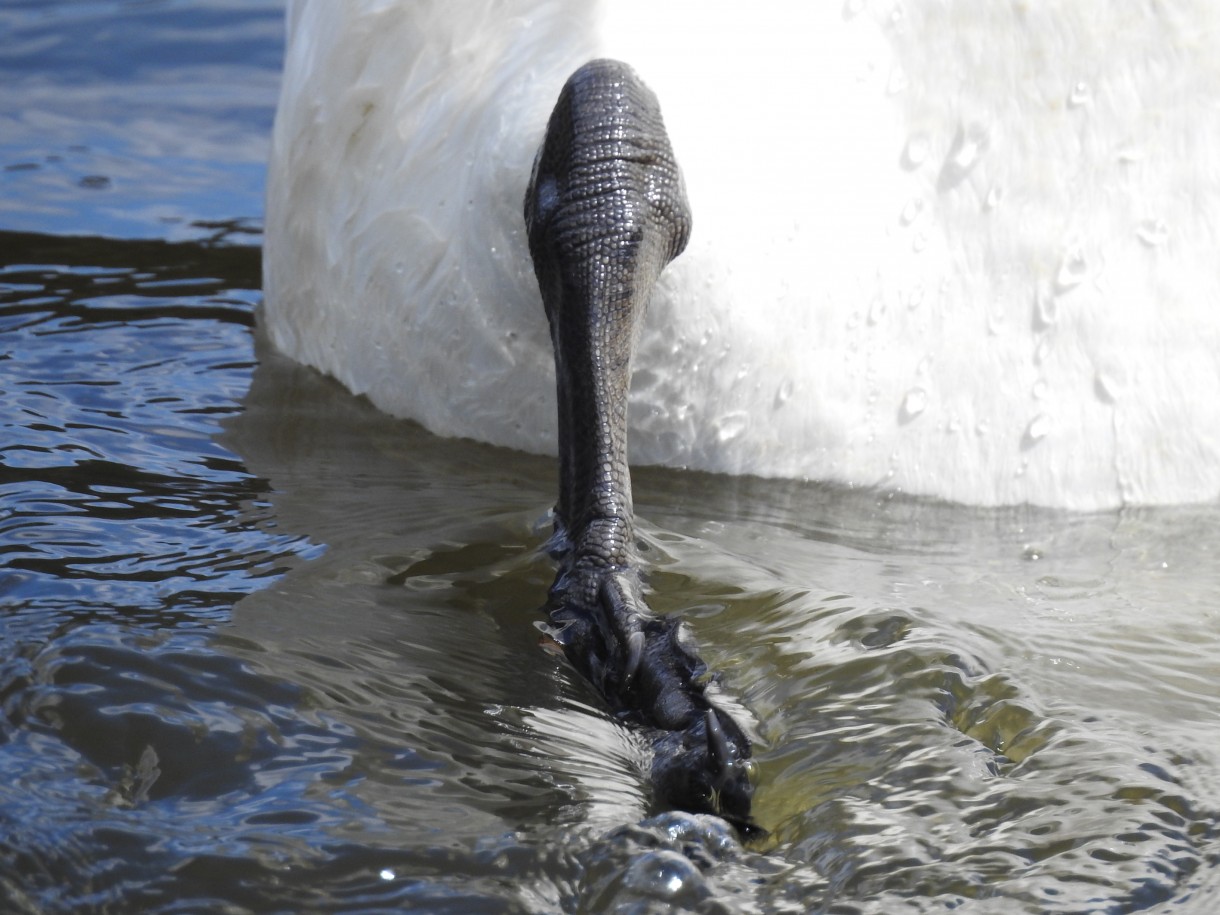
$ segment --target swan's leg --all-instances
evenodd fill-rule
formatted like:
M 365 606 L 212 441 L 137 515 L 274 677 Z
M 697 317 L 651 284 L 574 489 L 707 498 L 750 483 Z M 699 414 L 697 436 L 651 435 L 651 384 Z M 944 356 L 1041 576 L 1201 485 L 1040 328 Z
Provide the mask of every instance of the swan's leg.
M 689 207 L 655 97 L 627 66 L 613 61 L 596 61 L 578 70 L 563 88 L 535 164 L 525 205 L 529 242 L 554 344 L 559 416 L 560 489 L 556 520 L 567 541 L 561 568 L 550 595 L 549 611 L 566 655 L 619 712 L 654 732 L 653 788 L 662 802 L 696 811 L 720 812 L 746 832 L 757 829 L 750 824 L 751 787 L 745 771 L 751 744 L 734 721 L 708 701 L 701 680 L 703 662 L 679 641 L 677 623 L 652 617 L 643 599 L 634 544 L 631 484 L 627 461 L 627 402 L 633 349 L 652 289 L 663 267 L 684 248 L 690 227 Z

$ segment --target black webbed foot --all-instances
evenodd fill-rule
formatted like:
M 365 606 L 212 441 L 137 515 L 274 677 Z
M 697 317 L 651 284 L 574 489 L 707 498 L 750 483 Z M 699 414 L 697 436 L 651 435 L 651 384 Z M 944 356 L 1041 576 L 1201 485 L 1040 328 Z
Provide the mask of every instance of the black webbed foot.
M 753 785 L 749 779 L 751 742 L 736 722 L 708 699 L 704 683 L 705 663 L 682 641 L 677 620 L 653 617 L 640 597 L 638 579 L 633 570 L 618 569 L 601 574 L 595 584 L 580 580 L 583 576 L 561 571 L 551 592 L 550 614 L 555 634 L 567 658 L 601 694 L 610 706 L 626 720 L 653 733 L 651 779 L 655 798 L 659 805 L 722 816 L 736 827 L 744 840 L 765 834 L 750 818 Z M 578 593 L 597 595 L 591 606 L 582 606 L 572 598 Z

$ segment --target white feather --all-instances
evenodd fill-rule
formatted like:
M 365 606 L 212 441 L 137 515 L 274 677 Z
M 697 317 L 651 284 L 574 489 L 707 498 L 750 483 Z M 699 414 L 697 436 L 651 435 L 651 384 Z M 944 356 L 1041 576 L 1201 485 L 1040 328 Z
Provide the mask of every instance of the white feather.
M 668 269 L 654 298 L 635 362 L 631 434 L 632 461 L 884 487 L 982 505 L 1028 502 L 1088 509 L 1126 504 L 1214 500 L 1220 491 L 1220 4 L 1194 0 L 1118 5 L 1100 0 L 988 3 L 965 0 L 722 3 L 370 0 L 294 4 L 269 177 L 265 254 L 267 326 L 277 347 L 436 432 L 541 452 L 554 451 L 553 373 L 546 326 L 525 244 L 521 205 L 531 162 L 562 81 L 587 58 L 610 55 L 630 62 L 658 94 L 688 186 L 696 226 L 687 252 Z

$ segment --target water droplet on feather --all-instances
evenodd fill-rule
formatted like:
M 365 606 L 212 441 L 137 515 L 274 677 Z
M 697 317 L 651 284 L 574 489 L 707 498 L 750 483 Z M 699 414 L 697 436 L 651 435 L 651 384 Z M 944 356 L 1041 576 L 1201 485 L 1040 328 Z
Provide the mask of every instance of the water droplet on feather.
M 899 419 L 901 423 L 909 423 L 925 411 L 928 403 L 928 394 L 922 387 L 916 387 L 909 390 L 905 396 L 899 412 Z
M 1022 441 L 1022 448 L 1027 449 L 1033 446 L 1042 440 L 1050 432 L 1050 423 L 1045 414 L 1038 414 L 1029 424 L 1024 434 Z
M 1169 232 L 1166 224 L 1161 219 L 1148 219 L 1141 222 L 1137 228 L 1136 233 L 1140 241 L 1148 247 L 1159 247 L 1168 241 Z
M 903 166 L 910 171 L 917 168 L 926 160 L 930 149 L 930 144 L 926 134 L 916 132 L 908 141 L 904 148 L 901 160 Z
M 1081 81 L 1076 83 L 1072 88 L 1068 96 L 1068 105 L 1072 108 L 1077 108 L 1092 104 L 1093 99 L 1091 87 L 1085 82 Z
M 960 184 L 977 165 L 986 149 L 988 138 L 987 130 L 979 125 L 960 126 L 943 164 L 937 182 L 938 191 L 945 191 Z
M 1066 250 L 1062 259 L 1059 270 L 1056 276 L 1055 284 L 1057 292 L 1065 292 L 1075 288 L 1087 278 L 1089 267 L 1087 260 L 1082 250 L 1076 245 Z

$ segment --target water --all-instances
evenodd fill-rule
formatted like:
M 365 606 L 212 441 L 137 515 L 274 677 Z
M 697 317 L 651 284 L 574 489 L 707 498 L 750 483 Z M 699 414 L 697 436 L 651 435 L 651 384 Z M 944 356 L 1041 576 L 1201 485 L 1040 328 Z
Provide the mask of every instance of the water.
M 1023 509 L 986 511 L 799 484 L 641 469 L 635 491 L 656 611 L 683 614 L 758 739 L 757 815 L 772 838 L 744 849 L 716 821 L 664 814 L 649 805 L 643 747 L 540 642 L 534 623 L 554 569 L 539 551 L 555 486 L 553 462 L 423 433 L 266 350 L 256 332 L 261 161 L 272 110 L 281 33 L 277 3 L 41 4 L 0 9 L 0 230 L 0 384 L 6 406 L 0 453 L 0 892 L 10 912 L 580 911 L 1075 912 L 1212 912 L 1220 901 L 1220 573 L 1217 505 L 1085 515 Z

